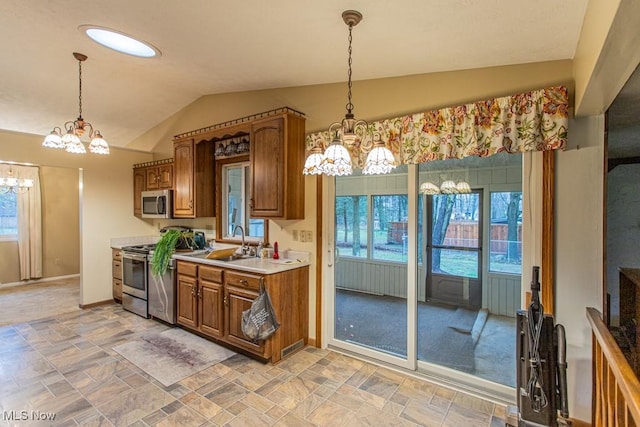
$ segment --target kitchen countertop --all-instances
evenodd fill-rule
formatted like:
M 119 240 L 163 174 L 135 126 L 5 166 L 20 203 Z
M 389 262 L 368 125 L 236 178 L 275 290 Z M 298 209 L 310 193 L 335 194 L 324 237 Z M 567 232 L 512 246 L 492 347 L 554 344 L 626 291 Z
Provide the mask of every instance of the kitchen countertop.
M 196 251 L 188 253 L 174 253 L 173 258 L 180 260 L 210 265 L 219 267 L 263 274 L 274 274 L 303 267 L 309 265 L 308 259 L 310 255 L 306 252 L 288 251 L 287 256 L 290 258 L 282 258 L 275 260 L 271 258 L 261 258 L 255 257 L 243 258 L 231 261 L 224 261 L 199 257 L 194 255 L 199 253 L 201 254 L 205 251 Z

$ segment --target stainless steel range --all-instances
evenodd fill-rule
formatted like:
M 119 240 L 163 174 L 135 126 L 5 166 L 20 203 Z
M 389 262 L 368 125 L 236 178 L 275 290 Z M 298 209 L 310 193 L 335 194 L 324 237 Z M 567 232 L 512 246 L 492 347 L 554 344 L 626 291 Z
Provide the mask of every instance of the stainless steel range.
M 123 252 L 122 258 L 123 280 L 123 294 L 122 301 L 123 309 L 127 310 L 146 318 L 149 318 L 148 305 L 148 256 L 150 252 L 155 246 L 154 244 L 146 244 L 142 245 L 126 246 L 122 248 Z

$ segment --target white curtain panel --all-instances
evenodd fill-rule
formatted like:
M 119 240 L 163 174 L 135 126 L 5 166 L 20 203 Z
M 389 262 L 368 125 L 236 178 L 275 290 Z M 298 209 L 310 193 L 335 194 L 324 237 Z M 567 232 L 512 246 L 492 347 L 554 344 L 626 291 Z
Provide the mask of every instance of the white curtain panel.
M 18 240 L 18 245 L 21 280 L 37 279 L 42 277 L 42 223 L 41 200 L 41 190 L 39 176 L 39 167 L 27 166 L 0 164 L 0 176 L 7 176 L 11 169 L 15 178 L 33 180 L 33 187 L 26 192 L 17 194 Z

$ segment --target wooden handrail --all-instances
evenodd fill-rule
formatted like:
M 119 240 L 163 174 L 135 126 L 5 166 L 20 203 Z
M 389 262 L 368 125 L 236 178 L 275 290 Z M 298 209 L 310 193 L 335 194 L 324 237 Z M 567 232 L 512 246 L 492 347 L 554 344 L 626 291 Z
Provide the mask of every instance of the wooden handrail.
M 601 313 L 595 308 L 587 307 L 587 317 L 592 329 L 593 343 L 593 385 L 592 426 L 633 426 L 640 425 L 640 382 L 628 362 L 617 343 L 602 319 Z

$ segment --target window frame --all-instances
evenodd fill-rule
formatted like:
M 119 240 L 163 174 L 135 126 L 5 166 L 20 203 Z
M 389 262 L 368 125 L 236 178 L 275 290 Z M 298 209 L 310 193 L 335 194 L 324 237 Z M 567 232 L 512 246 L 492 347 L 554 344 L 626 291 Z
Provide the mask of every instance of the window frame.
M 226 210 L 228 198 L 227 193 L 222 191 L 226 182 L 226 178 L 224 172 L 228 166 L 236 165 L 241 165 L 249 167 L 249 155 L 241 155 L 223 159 L 216 159 L 216 192 L 215 196 L 216 202 L 216 241 L 219 242 L 237 244 L 241 243 L 241 236 L 237 234 L 236 236 L 229 236 L 226 230 L 228 214 Z M 268 228 L 269 221 L 265 219 L 261 219 L 264 223 L 264 236 L 253 236 L 245 235 L 245 243 L 256 244 L 260 242 L 269 243 Z M 247 209 L 245 215 L 247 226 L 250 219 L 259 219 L 250 216 L 250 209 Z M 245 194 L 246 200 L 243 201 L 243 205 L 248 206 L 248 201 L 252 195 Z M 247 181 L 248 189 L 250 194 L 250 176 Z M 243 219 L 243 229 L 247 232 Z

